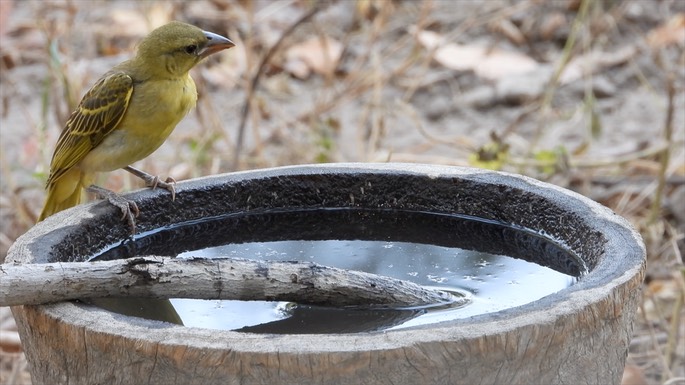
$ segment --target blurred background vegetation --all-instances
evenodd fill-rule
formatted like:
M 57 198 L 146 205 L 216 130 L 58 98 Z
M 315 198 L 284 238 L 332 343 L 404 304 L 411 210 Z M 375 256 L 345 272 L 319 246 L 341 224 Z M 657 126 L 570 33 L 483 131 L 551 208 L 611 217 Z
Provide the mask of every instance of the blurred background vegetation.
M 0 0 L 0 263 L 14 240 L 33 225 L 43 203 L 44 185 L 54 144 L 68 115 L 84 93 L 102 73 L 131 55 L 137 42 L 151 30 L 171 20 L 181 20 L 232 38 L 237 47 L 212 57 L 192 73 L 199 90 L 199 103 L 162 148 L 137 165 L 151 173 L 180 180 L 218 173 L 283 165 L 328 162 L 417 162 L 479 167 L 521 173 L 571 189 L 610 207 L 635 225 L 643 235 L 648 251 L 648 273 L 623 384 L 658 384 L 685 381 L 683 252 L 685 241 L 685 2 L 678 0 L 340 0 L 336 1 L 284 0 L 276 1 L 222 0 L 166 1 Z M 0 383 L 17 384 L 30 382 L 9 309 L 0 309 Z M 136 179 L 121 170 L 101 177 L 100 184 L 120 192 L 141 187 Z

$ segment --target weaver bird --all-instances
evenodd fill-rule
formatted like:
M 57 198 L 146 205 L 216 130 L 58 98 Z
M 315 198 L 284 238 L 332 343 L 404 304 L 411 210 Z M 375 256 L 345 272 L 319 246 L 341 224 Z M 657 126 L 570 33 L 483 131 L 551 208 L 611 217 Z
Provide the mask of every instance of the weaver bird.
M 140 42 L 135 57 L 116 66 L 100 78 L 86 94 L 68 120 L 59 138 L 52 157 L 47 185 L 47 199 L 38 221 L 53 214 L 81 203 L 84 188 L 108 200 L 122 210 L 123 218 L 127 220 L 135 233 L 135 216 L 139 215 L 136 204 L 121 197 L 106 189 L 93 185 L 97 173 L 111 171 L 122 168 L 145 180 L 147 187 L 163 187 L 175 194 L 173 184 L 162 182 L 157 178 L 134 168 L 129 165 L 144 158 L 162 145 L 178 123 L 196 105 L 197 95 L 195 83 L 189 74 L 190 70 L 203 59 L 212 54 L 234 46 L 232 40 L 181 22 L 172 22 L 154 30 Z

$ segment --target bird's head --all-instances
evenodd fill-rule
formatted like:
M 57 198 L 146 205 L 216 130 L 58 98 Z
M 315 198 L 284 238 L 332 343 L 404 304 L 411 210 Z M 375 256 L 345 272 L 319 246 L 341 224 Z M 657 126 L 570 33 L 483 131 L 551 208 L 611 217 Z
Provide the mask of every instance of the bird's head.
M 197 27 L 185 23 L 174 21 L 156 29 L 143 39 L 138 48 L 136 59 L 144 65 L 147 71 L 151 71 L 163 76 L 169 76 L 173 77 L 185 75 L 190 69 L 206 57 L 212 54 L 236 46 L 233 42 L 227 38 L 210 32 L 204 31 Z

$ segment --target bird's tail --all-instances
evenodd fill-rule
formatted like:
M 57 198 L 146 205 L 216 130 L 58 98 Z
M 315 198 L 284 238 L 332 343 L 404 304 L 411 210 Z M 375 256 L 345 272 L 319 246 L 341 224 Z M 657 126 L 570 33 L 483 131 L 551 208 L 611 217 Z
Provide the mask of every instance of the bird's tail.
M 71 170 L 53 182 L 48 184 L 48 191 L 46 201 L 38 220 L 39 222 L 56 213 L 66 209 L 80 204 L 82 199 L 81 173 L 77 170 Z

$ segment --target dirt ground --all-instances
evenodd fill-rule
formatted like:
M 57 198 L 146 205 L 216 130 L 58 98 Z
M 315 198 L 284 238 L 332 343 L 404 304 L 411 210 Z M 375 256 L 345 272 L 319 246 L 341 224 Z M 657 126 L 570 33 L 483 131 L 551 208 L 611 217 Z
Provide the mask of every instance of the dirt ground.
M 135 44 L 153 28 L 176 18 L 231 38 L 237 46 L 212 58 L 192 72 L 199 91 L 198 105 L 159 150 L 137 165 L 149 172 L 181 180 L 211 174 L 281 165 L 326 162 L 414 162 L 485 167 L 524 174 L 583 193 L 629 219 L 642 234 L 648 251 L 648 272 L 622 384 L 685 384 L 685 291 L 683 263 L 685 218 L 685 0 L 521 0 L 439 1 L 341 0 L 333 2 L 208 0 L 159 2 L 62 0 L 58 1 L 0 1 L 0 263 L 14 240 L 34 224 L 41 207 L 52 148 L 70 111 L 99 76 L 132 54 Z M 8 308 L 0 308 L 0 384 L 30 384 L 14 323 Z M 119 170 L 101 178 L 100 184 L 115 190 L 130 190 L 141 186 L 127 174 Z

